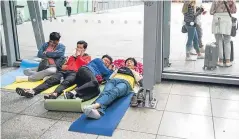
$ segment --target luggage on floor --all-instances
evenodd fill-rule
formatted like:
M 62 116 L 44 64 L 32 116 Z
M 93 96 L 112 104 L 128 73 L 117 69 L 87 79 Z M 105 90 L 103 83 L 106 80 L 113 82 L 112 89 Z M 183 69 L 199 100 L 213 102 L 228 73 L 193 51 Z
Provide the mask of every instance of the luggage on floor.
M 205 53 L 204 65 L 203 69 L 206 70 L 204 69 L 213 70 L 217 67 L 218 57 L 218 48 L 216 44 L 217 43 L 209 43 L 211 44 L 206 44 Z
M 231 47 L 230 61 L 231 62 L 235 61 L 234 60 L 234 46 L 233 41 L 230 41 Z M 224 56 L 223 62 L 226 63 L 225 55 L 224 46 L 224 42 L 223 44 L 223 58 Z

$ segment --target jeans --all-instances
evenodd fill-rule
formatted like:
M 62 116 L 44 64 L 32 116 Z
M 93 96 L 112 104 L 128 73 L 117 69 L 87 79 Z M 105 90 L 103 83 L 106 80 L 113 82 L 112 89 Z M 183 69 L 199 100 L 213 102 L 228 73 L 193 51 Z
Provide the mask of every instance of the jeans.
M 193 43 L 194 48 L 198 54 L 199 53 L 200 53 L 198 41 L 198 36 L 197 31 L 195 26 L 186 25 L 186 26 L 188 33 L 188 38 L 186 46 L 186 52 L 189 53 L 191 49 Z
M 223 45 L 224 47 L 225 59 L 228 60 L 230 60 L 231 52 L 231 47 L 230 40 L 231 42 L 231 37 L 230 35 L 216 34 L 215 35 L 216 42 L 219 48 L 219 59 L 222 60 L 223 60 Z M 224 41 L 224 46 L 223 44 Z
M 202 48 L 203 47 L 202 38 L 203 33 L 201 25 L 198 25 L 197 23 L 196 28 L 196 29 L 198 36 L 199 47 Z
M 93 73 L 87 67 L 83 66 L 78 71 L 76 76 L 76 80 L 77 88 L 74 90 L 77 92 L 76 96 L 84 100 L 82 101 L 86 101 L 91 99 L 99 95 L 100 91 L 98 82 Z
M 58 84 L 60 84 L 55 90 L 54 92 L 58 94 L 56 95 L 59 96 L 63 93 L 64 90 L 73 85 L 74 85 L 76 76 L 76 72 L 72 71 L 60 71 L 58 72 L 53 75 L 43 83 L 38 86 L 37 87 L 33 89 L 35 93 L 35 95 L 36 95 L 49 88 L 54 86 Z M 61 83 L 61 79 L 63 77 L 64 79 Z
M 101 108 L 99 110 L 101 114 L 104 114 L 107 107 L 117 99 L 128 95 L 132 92 L 130 90 L 131 88 L 129 84 L 126 80 L 114 78 L 115 79 L 112 79 L 108 82 L 106 84 L 104 89 L 101 93 L 99 97 L 95 102 L 100 104 L 101 106 Z

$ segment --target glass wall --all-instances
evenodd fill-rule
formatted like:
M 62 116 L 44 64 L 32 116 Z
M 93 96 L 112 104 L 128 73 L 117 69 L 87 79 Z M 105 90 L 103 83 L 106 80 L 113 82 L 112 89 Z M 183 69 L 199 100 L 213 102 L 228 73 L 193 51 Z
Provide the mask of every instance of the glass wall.
M 42 20 L 42 24 L 44 33 L 45 40 L 48 41 L 50 32 L 58 32 L 62 35 L 60 42 L 66 46 L 66 55 L 72 55 L 74 50 L 75 50 L 77 41 L 84 40 L 89 44 L 86 52 L 92 56 L 92 58 L 96 57 L 100 57 L 105 54 L 111 55 L 114 59 L 118 59 L 130 57 L 135 57 L 138 61 L 142 62 L 143 54 L 143 27 L 144 9 L 142 1 L 132 1 L 128 0 L 122 1 L 90 1 L 74 0 L 69 4 L 71 7 L 71 14 L 68 15 L 67 7 L 64 6 L 64 1 L 55 1 L 55 17 L 51 21 L 49 8 L 47 8 L 47 20 Z M 24 22 L 18 25 L 17 26 L 21 58 L 28 58 L 36 56 L 37 52 L 36 42 L 31 22 L 29 22 L 29 13 L 26 2 L 21 1 L 21 5 L 24 5 Z M 40 2 L 45 2 L 39 0 L 40 10 L 44 10 L 44 8 Z
M 164 45 L 163 48 L 165 50 L 170 50 L 168 51 L 164 51 L 164 56 L 169 56 L 169 64 L 166 62 L 164 65 L 164 72 L 175 73 L 196 74 L 223 77 L 227 76 L 234 77 L 239 77 L 239 56 L 238 54 L 239 48 L 235 46 L 239 45 L 239 36 L 234 37 L 230 38 L 234 45 L 234 52 L 228 53 L 235 56 L 232 62 L 232 66 L 229 66 L 224 63 L 223 65 L 219 66 L 215 69 L 209 70 L 203 69 L 204 63 L 204 58 L 205 54 L 204 52 L 206 45 L 215 42 L 215 37 L 212 33 L 212 23 L 213 17 L 210 13 L 210 9 L 213 2 L 202 2 L 199 0 L 196 1 L 196 6 L 200 7 L 201 5 L 204 9 L 206 11 L 197 18 L 200 22 L 198 22 L 199 26 L 201 22 L 202 34 L 202 45 L 200 45 L 200 39 L 198 41 L 200 49 L 199 50 L 203 57 L 197 55 L 197 49 L 192 46 L 197 46 L 190 41 L 188 43 L 188 49 L 186 48 L 187 40 L 191 38 L 192 35 L 187 33 L 182 33 L 182 29 L 184 17 L 182 13 L 183 2 L 179 1 L 171 2 L 171 10 L 169 13 L 171 12 L 171 17 L 166 24 L 170 25 L 170 42 Z M 190 54 L 190 58 L 186 58 L 186 52 Z M 239 12 L 233 15 L 235 17 L 239 17 Z M 197 32 L 199 39 L 200 37 L 200 33 L 198 29 Z M 236 4 L 237 8 L 239 7 L 238 1 Z M 164 8 L 169 8 L 168 6 Z M 191 31 L 190 29 L 190 33 L 192 33 Z M 213 55 L 208 55 L 211 56 Z

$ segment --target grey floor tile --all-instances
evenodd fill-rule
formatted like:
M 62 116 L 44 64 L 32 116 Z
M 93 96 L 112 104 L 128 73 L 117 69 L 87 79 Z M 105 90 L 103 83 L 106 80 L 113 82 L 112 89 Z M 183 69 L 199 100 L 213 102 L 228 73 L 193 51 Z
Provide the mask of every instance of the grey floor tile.
M 163 136 L 157 135 L 157 138 L 155 139 L 187 139 L 185 138 L 179 138 L 173 137 Z
M 210 89 L 210 93 L 212 98 L 223 99 L 235 100 L 239 100 L 239 87 L 221 86 L 211 86 Z
M 57 121 L 43 118 L 29 116 L 23 115 L 18 115 L 12 119 L 2 124 L 2 138 L 7 139 L 12 139 L 23 138 L 32 139 L 37 138 L 52 126 L 52 125 Z
M 1 112 L 1 124 L 14 117 L 15 116 L 17 115 L 15 113 Z
M 41 100 L 36 103 L 32 105 L 22 112 L 24 114 L 34 116 L 42 117 L 51 119 L 55 119 L 57 120 L 62 118 L 63 114 L 63 112 L 49 111 L 44 108 L 44 100 Z
M 210 98 L 198 97 L 185 96 L 175 95 L 169 95 L 169 97 L 166 108 L 167 111 L 179 112 L 191 114 L 197 114 L 201 115 L 212 116 L 211 107 L 211 105 Z
M 214 123 L 216 139 L 239 139 L 239 120 L 226 119 L 222 118 L 215 118 L 214 116 Z
M 62 115 L 64 116 L 61 118 L 62 121 L 66 121 L 73 122 L 78 119 L 81 115 L 83 113 L 74 113 L 70 112 L 66 112 Z
M 124 130 L 116 129 L 114 132 L 112 137 L 99 136 L 97 139 L 155 139 L 156 135 L 143 133 L 136 132 Z
M 165 109 L 168 99 L 169 94 L 154 94 L 154 95 L 158 102 L 157 103 L 156 109 L 159 110 L 165 110 Z
M 196 96 L 206 97 L 210 97 L 209 90 L 209 86 L 207 85 L 198 84 L 188 83 L 182 82 L 184 83 L 175 82 L 177 83 L 174 83 L 171 90 L 171 94 L 183 95 Z
M 3 111 L 15 113 L 18 113 L 22 111 L 34 103 L 35 103 L 41 99 L 40 96 L 36 96 L 32 98 L 27 98 L 19 96 L 17 93 L 5 93 L 1 92 L 4 94 L 1 98 L 1 105 L 2 103 L 1 110 Z
M 165 81 L 159 84 L 156 84 L 154 87 L 155 94 L 156 93 L 159 94 L 157 93 L 162 93 L 169 94 L 171 90 L 173 83 L 174 82 L 169 82 Z
M 157 133 L 157 130 L 159 126 L 162 115 L 162 113 L 164 112 L 151 109 L 135 108 L 130 108 L 126 113 L 126 114 L 121 121 L 118 127 L 119 129 L 123 129 L 128 130 L 141 132 L 155 134 Z
M 161 135 L 169 136 L 174 137 L 192 139 L 214 139 L 213 125 L 212 118 L 213 117 L 202 116 L 189 114 L 185 114 L 169 112 L 164 112 L 163 118 L 161 123 L 160 126 L 158 134 Z
M 228 100 L 212 99 L 212 104 L 213 116 L 217 117 L 230 118 L 239 119 L 239 101 Z
M 84 133 L 74 132 L 68 131 L 69 128 L 72 123 L 70 122 L 64 121 L 60 121 L 55 124 L 46 132 L 39 138 L 42 139 L 96 139 L 97 137 L 97 135 L 83 134 Z

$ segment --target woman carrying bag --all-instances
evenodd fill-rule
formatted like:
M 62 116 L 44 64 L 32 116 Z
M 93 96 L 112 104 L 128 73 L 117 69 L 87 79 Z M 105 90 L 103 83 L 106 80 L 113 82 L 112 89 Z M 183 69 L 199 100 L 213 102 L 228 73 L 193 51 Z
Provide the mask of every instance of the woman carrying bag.
M 224 66 L 228 67 L 232 66 L 232 63 L 230 62 L 231 52 L 231 35 L 234 36 L 232 33 L 232 17 L 229 15 L 237 12 L 237 10 L 236 5 L 234 0 L 229 0 L 225 1 L 215 1 L 213 2 L 210 10 L 210 14 L 213 15 L 212 28 L 212 32 L 215 36 L 216 42 L 219 48 L 219 57 L 218 66 Z M 225 53 L 225 63 L 223 62 L 224 56 Z

